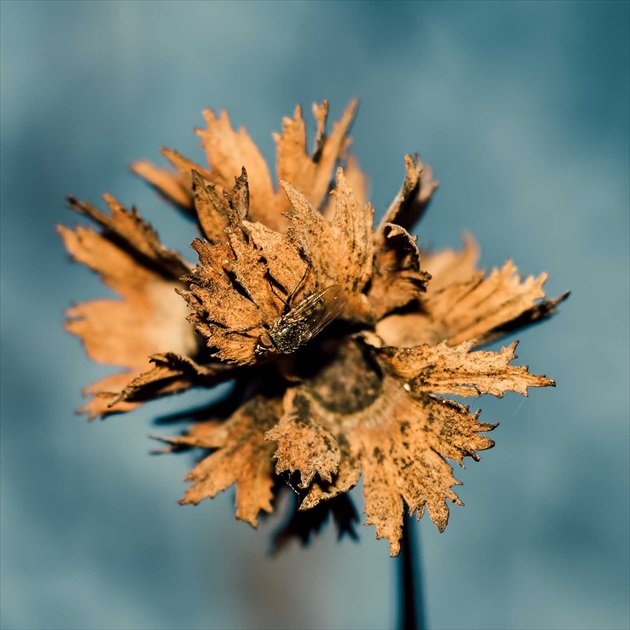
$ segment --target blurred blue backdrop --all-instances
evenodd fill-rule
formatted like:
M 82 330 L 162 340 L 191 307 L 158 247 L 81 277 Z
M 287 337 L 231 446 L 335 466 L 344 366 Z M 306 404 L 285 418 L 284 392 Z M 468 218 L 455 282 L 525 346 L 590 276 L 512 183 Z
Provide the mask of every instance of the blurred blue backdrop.
M 518 335 L 520 362 L 557 380 L 558 388 L 479 402 L 486 421 L 501 421 L 496 448 L 461 472 L 463 508 L 453 507 L 449 528 L 441 536 L 426 518 L 419 524 L 428 616 L 431 628 L 629 628 L 629 572 L 628 270 L 629 204 L 629 6 L 627 2 L 384 3 L 1 2 L 2 409 L 1 476 L 2 629 L 389 628 L 395 624 L 395 562 L 372 528 L 360 527 L 361 543 L 337 542 L 330 527 L 309 549 L 292 548 L 275 560 L 266 556 L 272 522 L 257 532 L 233 519 L 232 491 L 195 509 L 177 506 L 189 456 L 150 458 L 151 417 L 201 401 L 197 393 L 89 425 L 72 411 L 81 404 L 79 389 L 110 370 L 89 362 L 78 341 L 61 330 L 62 311 L 73 302 L 104 295 L 96 276 L 69 261 L 53 229 L 56 223 L 76 224 L 63 202 L 67 193 L 98 202 L 103 191 L 137 205 L 169 246 L 187 249 L 193 229 L 125 167 L 135 158 L 159 159 L 158 148 L 165 145 L 202 160 L 192 126 L 201 126 L 203 107 L 227 108 L 235 125 L 245 125 L 270 161 L 275 153 L 271 134 L 296 104 L 330 99 L 334 120 L 354 95 L 362 102 L 353 130 L 354 148 L 371 181 L 371 198 L 381 213 L 398 189 L 404 174 L 403 154 L 417 151 L 433 166 L 442 187 L 419 230 L 420 240 L 438 247 L 459 245 L 462 229 L 472 231 L 483 247 L 483 266 L 501 265 L 510 255 L 525 274 L 549 271 L 548 294 L 574 290 L 559 317 Z

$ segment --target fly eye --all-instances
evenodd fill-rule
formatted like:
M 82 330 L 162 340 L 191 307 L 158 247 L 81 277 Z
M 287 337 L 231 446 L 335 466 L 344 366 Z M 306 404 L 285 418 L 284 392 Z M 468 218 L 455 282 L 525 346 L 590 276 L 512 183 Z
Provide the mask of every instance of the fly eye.
M 265 349 L 270 349 L 274 347 L 273 341 L 267 333 L 262 333 L 258 339 L 258 344 Z

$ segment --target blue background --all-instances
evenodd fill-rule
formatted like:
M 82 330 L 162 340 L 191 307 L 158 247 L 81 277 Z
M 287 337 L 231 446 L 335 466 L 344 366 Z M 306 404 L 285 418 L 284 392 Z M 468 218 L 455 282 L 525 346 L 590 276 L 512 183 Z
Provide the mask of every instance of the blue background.
M 202 108 L 227 108 L 235 125 L 245 125 L 268 159 L 275 159 L 271 134 L 295 106 L 328 98 L 334 121 L 354 95 L 362 102 L 353 130 L 354 148 L 371 181 L 371 198 L 382 213 L 402 182 L 404 153 L 418 151 L 434 168 L 442 187 L 418 231 L 421 241 L 438 247 L 459 245 L 461 230 L 471 230 L 483 247 L 482 265 L 500 265 L 511 255 L 524 274 L 549 271 L 548 294 L 574 290 L 559 316 L 537 328 L 520 333 L 519 362 L 557 379 L 558 388 L 480 401 L 485 421 L 502 421 L 494 436 L 498 446 L 459 474 L 464 508 L 453 507 L 449 528 L 441 536 L 426 518 L 419 524 L 428 616 L 431 628 L 629 628 L 628 248 L 629 220 L 629 3 L 623 2 L 385 3 L 1 2 L 2 111 L 2 410 L 1 475 L 2 629 L 389 628 L 395 624 L 395 562 L 372 528 L 360 527 L 361 543 L 337 542 L 331 527 L 308 550 L 293 548 L 275 560 L 266 555 L 274 522 L 255 530 L 234 520 L 231 490 L 195 509 L 177 506 L 190 457 L 149 457 L 152 416 L 198 403 L 208 395 L 195 393 L 91 425 L 72 413 L 80 404 L 80 388 L 112 370 L 89 362 L 78 341 L 61 330 L 62 311 L 72 303 L 107 294 L 94 275 L 68 261 L 53 225 L 78 221 L 63 205 L 67 193 L 99 203 L 101 192 L 111 192 L 127 205 L 137 204 L 169 246 L 181 248 L 191 260 L 192 228 L 125 167 L 136 158 L 159 160 L 158 148 L 165 145 L 202 160 L 192 127 L 202 125 Z

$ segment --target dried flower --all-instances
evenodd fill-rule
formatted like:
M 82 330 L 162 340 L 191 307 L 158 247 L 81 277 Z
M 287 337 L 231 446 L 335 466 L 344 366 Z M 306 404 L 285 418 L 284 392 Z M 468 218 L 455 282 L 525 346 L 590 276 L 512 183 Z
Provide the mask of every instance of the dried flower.
M 235 388 L 225 400 L 179 417 L 190 423 L 183 435 L 163 438 L 168 450 L 199 448 L 206 454 L 185 478 L 192 483 L 181 502 L 195 504 L 236 484 L 236 517 L 257 526 L 259 513 L 273 511 L 279 493 L 289 486 L 297 496 L 296 510 L 276 539 L 278 548 L 293 535 L 306 540 L 332 512 L 340 533 L 354 534 L 355 511 L 346 493 L 363 477 L 367 523 L 376 526 L 377 537 L 389 539 L 391 555 L 398 554 L 404 508 L 421 516 L 425 508 L 440 531 L 446 527 L 449 513 L 446 501 L 461 504 L 451 487 L 458 484 L 447 458 L 459 463 L 494 444 L 484 433 L 495 427 L 478 421 L 479 413 L 442 395 L 465 397 L 514 391 L 527 396 L 527 388 L 554 385 L 553 381 L 512 364 L 516 342 L 494 353 L 475 348 L 552 314 L 567 294 L 545 301 L 545 274 L 521 280 L 511 261 L 487 275 L 475 267 L 479 249 L 469 236 L 463 249 L 422 256 L 410 231 L 423 214 L 437 185 L 418 157 L 407 156 L 404 185 L 376 228 L 372 206 L 366 202 L 366 179 L 349 150 L 348 131 L 357 107 L 353 101 L 328 136 L 326 132 L 327 102 L 313 107 L 317 128 L 313 155 L 307 153 L 305 124 L 300 107 L 284 121 L 282 134 L 276 135 L 279 188 L 273 186 L 268 167 L 245 130 L 233 131 L 226 113 L 204 112 L 207 127 L 198 131 L 210 166 L 205 168 L 170 150 L 162 150 L 175 170 L 162 169 L 141 161 L 133 169 L 196 222 L 200 236 L 191 243 L 200 260 L 194 268 L 161 244 L 155 231 L 134 210 L 128 211 L 110 196 L 105 196 L 110 215 L 71 197 L 69 205 L 102 228 L 58 228 L 72 257 L 97 271 L 122 299 L 93 301 L 68 310 L 67 329 L 80 337 L 92 359 L 126 368 L 84 390 L 92 398 L 82 410 L 94 417 L 128 411 L 146 400 L 232 380 Z

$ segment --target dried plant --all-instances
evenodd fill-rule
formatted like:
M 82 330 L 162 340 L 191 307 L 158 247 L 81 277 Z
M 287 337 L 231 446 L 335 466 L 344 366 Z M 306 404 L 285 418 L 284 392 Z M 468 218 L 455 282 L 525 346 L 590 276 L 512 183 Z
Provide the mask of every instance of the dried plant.
M 357 105 L 353 101 L 328 136 L 326 130 L 328 103 L 313 106 L 317 129 L 313 154 L 307 153 L 305 123 L 299 106 L 276 137 L 279 187 L 274 188 L 267 165 L 245 130 L 234 131 L 226 113 L 204 112 L 206 127 L 198 131 L 209 165 L 204 168 L 172 150 L 162 150 L 174 168 L 165 170 L 143 161 L 131 167 L 195 222 L 201 236 L 191 243 L 200 261 L 192 268 L 177 252 L 166 249 L 151 226 L 106 194 L 109 215 L 71 197 L 69 205 L 101 227 L 58 228 L 72 257 L 95 270 L 122 299 L 91 301 L 68 310 L 67 329 L 81 338 L 91 359 L 124 368 L 85 389 L 91 400 L 81 409 L 93 418 L 131 410 L 146 400 L 232 380 L 234 389 L 226 399 L 177 418 L 189 422 L 184 434 L 163 438 L 167 451 L 198 448 L 205 454 L 185 478 L 192 483 L 181 502 L 195 504 L 236 484 L 236 517 L 256 527 L 261 512 L 272 512 L 279 494 L 289 487 L 297 497 L 295 511 L 275 539 L 278 548 L 294 535 L 306 541 L 331 512 L 341 533 L 353 534 L 357 516 L 347 494 L 363 476 L 366 522 L 375 526 L 378 538 L 388 538 L 391 556 L 399 553 L 404 508 L 421 516 L 425 508 L 441 532 L 450 516 L 446 501 L 461 504 L 452 487 L 459 484 L 447 459 L 461 462 L 494 444 L 485 434 L 496 426 L 479 422 L 479 412 L 443 396 L 472 397 L 513 391 L 527 396 L 527 388 L 554 385 L 551 380 L 514 365 L 516 342 L 496 352 L 475 349 L 516 329 L 548 317 L 566 296 L 544 300 L 545 275 L 522 279 L 511 261 L 487 274 L 477 269 L 478 247 L 468 236 L 462 250 L 421 254 L 410 231 L 423 214 L 437 185 L 418 157 L 407 156 L 404 185 L 375 228 L 373 207 L 366 200 L 366 178 L 348 149 L 348 133 Z

